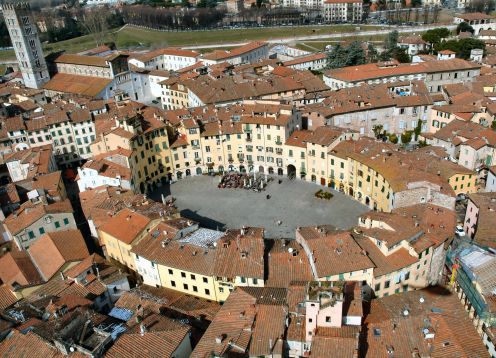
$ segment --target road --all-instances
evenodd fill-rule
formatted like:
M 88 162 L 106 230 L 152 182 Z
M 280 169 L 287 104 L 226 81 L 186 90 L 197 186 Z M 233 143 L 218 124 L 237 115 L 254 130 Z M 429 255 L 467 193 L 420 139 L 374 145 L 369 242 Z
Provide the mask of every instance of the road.
M 388 29 L 347 32 L 343 33 L 318 34 L 314 35 L 308 35 L 278 38 L 269 39 L 264 41 L 273 44 L 285 44 L 304 41 L 315 40 L 324 40 L 339 39 L 348 37 L 367 36 L 386 35 L 393 30 L 389 27 Z M 247 44 L 249 42 L 234 42 L 230 43 L 222 43 L 203 45 L 182 46 L 183 49 L 209 49 L 227 47 L 234 47 Z M 400 27 L 394 28 L 401 34 L 409 34 L 427 31 L 428 30 L 439 28 L 439 25 L 431 25 L 427 26 L 418 26 Z M 456 29 L 456 25 L 448 25 L 446 26 L 442 26 L 452 30 Z M 291 32 L 290 28 L 288 28 L 288 32 Z

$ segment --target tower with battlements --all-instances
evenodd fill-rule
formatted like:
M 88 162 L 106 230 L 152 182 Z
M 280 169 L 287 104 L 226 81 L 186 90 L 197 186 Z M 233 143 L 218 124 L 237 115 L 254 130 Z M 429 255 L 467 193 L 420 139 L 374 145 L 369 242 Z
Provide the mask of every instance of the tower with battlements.
M 50 79 L 41 44 L 38 35 L 37 29 L 30 12 L 30 5 L 24 1 L 17 3 L 6 3 L 0 4 L 9 33 L 23 79 L 25 86 L 32 88 L 40 88 Z

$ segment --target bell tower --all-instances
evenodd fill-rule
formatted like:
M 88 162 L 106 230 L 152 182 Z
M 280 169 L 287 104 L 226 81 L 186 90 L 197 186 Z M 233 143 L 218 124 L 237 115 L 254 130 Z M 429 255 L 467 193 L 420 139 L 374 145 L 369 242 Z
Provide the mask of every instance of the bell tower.
M 29 3 L 23 2 L 17 3 L 4 3 L 0 5 L 11 40 L 25 85 L 27 87 L 39 89 L 50 79 L 41 44 L 38 34 L 36 26 L 31 15 Z

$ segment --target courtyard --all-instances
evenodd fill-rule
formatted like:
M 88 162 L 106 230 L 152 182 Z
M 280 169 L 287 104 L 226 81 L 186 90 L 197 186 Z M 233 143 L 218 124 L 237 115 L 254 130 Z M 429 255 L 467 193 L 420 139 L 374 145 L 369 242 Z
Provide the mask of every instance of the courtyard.
M 176 199 L 176 205 L 183 216 L 198 221 L 204 227 L 221 230 L 241 228 L 243 225 L 250 226 L 264 227 L 266 238 L 294 238 L 295 229 L 300 226 L 310 226 L 326 224 L 332 225 L 340 229 L 348 229 L 356 225 L 358 216 L 368 211 L 368 208 L 342 193 L 310 183 L 298 180 L 290 180 L 285 177 L 276 177 L 270 182 L 265 191 L 259 192 L 243 189 L 218 189 L 220 177 L 202 176 L 186 177 L 175 183 L 160 188 L 150 195 L 154 200 L 160 200 L 161 194 L 166 196 L 171 195 Z M 334 196 L 330 200 L 318 199 L 313 195 L 320 189 L 331 191 Z M 280 178 L 282 183 L 277 183 Z M 271 199 L 266 199 L 269 194 Z

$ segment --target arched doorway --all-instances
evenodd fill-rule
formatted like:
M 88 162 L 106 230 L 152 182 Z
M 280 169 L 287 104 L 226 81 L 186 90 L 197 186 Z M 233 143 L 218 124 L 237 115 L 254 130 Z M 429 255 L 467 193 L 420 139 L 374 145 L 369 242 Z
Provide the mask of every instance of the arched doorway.
M 365 198 L 365 205 L 369 206 L 370 204 L 370 199 L 367 195 Z
M 264 173 L 264 167 L 263 166 L 259 166 L 258 170 L 260 173 Z
M 316 182 L 316 175 L 311 175 L 311 182 L 314 183 Z
M 273 167 L 269 167 L 268 169 L 268 173 L 270 174 L 274 174 L 274 170 Z
M 295 166 L 290 164 L 290 165 L 287 166 L 287 174 L 290 179 L 294 179 L 296 175 L 296 168 Z
M 349 195 L 351 196 L 355 195 L 354 194 L 353 188 L 349 188 Z
M 232 164 L 228 166 L 228 171 L 231 172 L 235 171 L 236 170 L 234 166 Z
M 331 179 L 329 183 L 329 187 L 332 189 L 335 189 L 335 184 L 334 180 Z
M 326 186 L 326 179 L 323 177 L 321 177 L 320 183 L 322 186 Z
M 344 193 L 344 186 L 341 182 L 339 186 L 339 191 Z
M 196 169 L 196 173 L 197 175 L 201 175 L 202 173 L 202 169 L 198 167 Z
M 145 192 L 145 184 L 142 182 L 139 187 L 140 188 L 140 192 L 143 193 Z
M 278 175 L 281 176 L 283 175 L 283 169 L 282 168 L 278 168 Z
M 176 174 L 178 180 L 182 178 L 182 174 L 184 174 L 180 171 L 179 170 Z
M 185 173 L 187 177 L 190 176 L 191 176 L 191 170 L 190 169 L 186 169 Z
M 218 172 L 222 174 L 223 172 L 224 174 L 224 168 L 221 164 L 218 168 Z
M 246 171 L 245 167 L 242 165 L 240 165 L 239 169 L 240 173 L 245 173 Z

